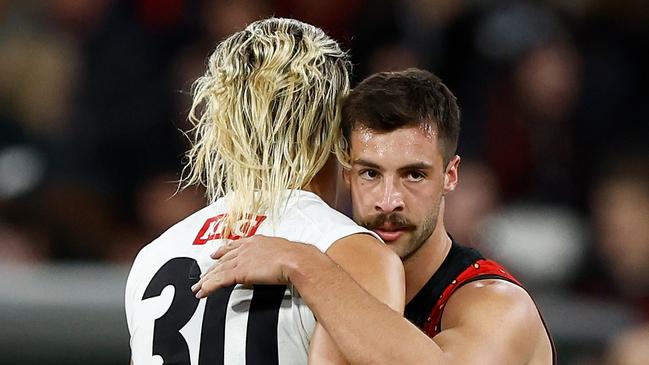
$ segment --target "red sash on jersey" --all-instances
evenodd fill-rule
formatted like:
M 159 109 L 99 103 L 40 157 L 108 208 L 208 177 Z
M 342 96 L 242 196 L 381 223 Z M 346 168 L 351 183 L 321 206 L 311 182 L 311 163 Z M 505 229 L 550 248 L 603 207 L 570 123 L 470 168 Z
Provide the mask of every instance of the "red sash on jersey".
M 441 318 L 445 305 L 453 293 L 464 284 L 479 279 L 484 276 L 487 276 L 483 279 L 495 278 L 493 279 L 503 279 L 514 283 L 522 287 L 522 284 L 510 274 L 499 264 L 489 259 L 479 259 L 456 277 L 445 289 L 433 308 L 422 330 L 431 338 L 440 333 Z

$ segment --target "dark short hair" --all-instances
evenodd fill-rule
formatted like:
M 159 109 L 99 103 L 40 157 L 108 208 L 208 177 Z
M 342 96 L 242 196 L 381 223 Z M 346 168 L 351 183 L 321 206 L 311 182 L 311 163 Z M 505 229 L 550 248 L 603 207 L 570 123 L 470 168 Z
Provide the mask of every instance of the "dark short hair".
M 460 113 L 456 98 L 437 76 L 425 70 L 411 68 L 402 71 L 377 73 L 365 79 L 353 89 L 343 103 L 342 116 L 343 136 L 347 142 L 348 149 L 352 130 L 360 126 L 381 132 L 389 132 L 403 127 L 424 124 L 432 126 L 438 134 L 438 139 L 445 164 L 452 158 L 456 151 L 460 128 Z

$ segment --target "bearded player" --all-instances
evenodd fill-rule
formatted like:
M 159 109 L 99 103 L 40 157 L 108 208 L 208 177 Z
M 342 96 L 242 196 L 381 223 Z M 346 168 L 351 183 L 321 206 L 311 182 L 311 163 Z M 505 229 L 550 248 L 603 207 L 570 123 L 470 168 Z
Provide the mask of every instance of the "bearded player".
M 350 94 L 343 108 L 343 134 L 348 143 L 345 178 L 351 188 L 354 219 L 378 234 L 403 261 L 406 277 L 406 299 L 405 318 L 390 310 L 367 294 L 329 259 L 309 246 L 271 237 L 253 237 L 220 249 L 212 256 L 220 260 L 195 288 L 202 297 L 225 283 L 236 282 L 292 282 L 345 353 L 356 364 L 438 364 L 549 365 L 556 362 L 552 341 L 539 312 L 530 296 L 518 281 L 496 262 L 486 259 L 477 251 L 463 246 L 452 239 L 444 227 L 445 196 L 454 190 L 459 180 L 460 157 L 455 154 L 459 134 L 460 112 L 455 97 L 439 78 L 425 70 L 409 69 L 402 71 L 375 74 L 360 83 Z M 267 269 L 268 276 L 249 275 L 251 269 L 263 262 Z

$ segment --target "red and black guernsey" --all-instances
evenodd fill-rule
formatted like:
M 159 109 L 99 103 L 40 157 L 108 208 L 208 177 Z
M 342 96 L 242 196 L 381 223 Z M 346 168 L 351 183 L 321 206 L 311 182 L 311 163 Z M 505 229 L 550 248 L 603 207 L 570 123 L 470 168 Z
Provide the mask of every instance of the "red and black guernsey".
M 405 317 L 427 334 L 431 338 L 441 332 L 441 319 L 445 305 L 455 291 L 464 285 L 477 280 L 498 279 L 507 281 L 524 288 L 520 282 L 500 265 L 494 261 L 484 258 L 477 250 L 459 245 L 453 241 L 450 251 L 440 267 L 410 302 L 405 306 Z M 556 364 L 556 353 L 552 339 L 544 324 L 552 345 L 553 357 L 553 364 Z

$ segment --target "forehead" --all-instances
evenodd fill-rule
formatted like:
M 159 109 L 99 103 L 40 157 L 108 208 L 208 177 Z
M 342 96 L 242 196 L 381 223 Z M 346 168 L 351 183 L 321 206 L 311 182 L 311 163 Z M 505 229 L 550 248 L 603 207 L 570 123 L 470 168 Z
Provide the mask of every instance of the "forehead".
M 360 159 L 369 160 L 375 164 L 382 165 L 390 163 L 407 164 L 418 162 L 426 162 L 435 166 L 441 163 L 442 158 L 438 144 L 438 134 L 434 128 L 427 125 L 413 125 L 396 129 L 389 132 L 383 132 L 360 126 L 351 131 L 350 139 L 352 160 Z

